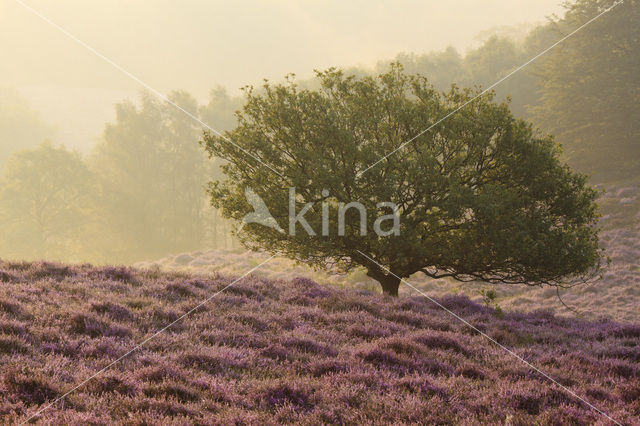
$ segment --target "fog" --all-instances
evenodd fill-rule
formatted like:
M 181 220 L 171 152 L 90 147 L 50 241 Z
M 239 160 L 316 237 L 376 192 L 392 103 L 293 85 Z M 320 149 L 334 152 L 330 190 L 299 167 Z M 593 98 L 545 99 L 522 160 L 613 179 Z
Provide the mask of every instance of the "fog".
M 369 66 L 402 52 L 424 53 L 452 46 L 462 52 L 477 46 L 492 33 L 523 36 L 531 26 L 562 10 L 557 0 L 512 2 L 507 0 L 478 1 L 402 1 L 393 3 L 378 1 L 306 1 L 294 2 L 258 1 L 215 2 L 190 0 L 178 3 L 166 1 L 51 1 L 33 0 L 25 3 L 151 86 L 163 92 L 183 88 L 200 100 L 206 99 L 208 90 L 221 85 L 232 94 L 238 94 L 241 86 L 261 83 L 263 78 L 278 80 L 291 71 L 304 78 L 311 76 L 313 70 L 336 66 Z M 113 105 L 124 98 L 136 99 L 140 85 L 17 2 L 9 1 L 0 3 L 0 51 L 4 52 L 0 66 L 0 86 L 15 88 L 55 131 L 51 136 L 55 141 L 87 152 L 100 136 L 106 122 L 114 119 Z

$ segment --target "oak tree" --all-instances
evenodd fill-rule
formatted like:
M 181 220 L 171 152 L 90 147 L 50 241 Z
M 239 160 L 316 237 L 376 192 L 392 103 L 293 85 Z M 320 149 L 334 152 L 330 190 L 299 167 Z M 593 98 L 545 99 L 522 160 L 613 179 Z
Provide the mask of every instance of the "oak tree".
M 462 281 L 477 280 L 493 283 L 564 286 L 586 281 L 599 270 L 603 252 L 598 247 L 596 191 L 587 185 L 585 177 L 572 171 L 558 159 L 558 148 L 551 136 L 540 134 L 528 123 L 513 117 L 507 104 L 494 102 L 491 94 L 486 94 L 454 112 L 478 94 L 475 90 L 453 87 L 445 93 L 437 92 L 423 76 L 405 74 L 401 66 L 395 63 L 389 71 L 376 76 L 354 77 L 335 69 L 317 73 L 321 88 L 313 90 L 299 88 L 291 77 L 284 84 L 266 84 L 259 90 L 246 88 L 247 102 L 238 114 L 238 126 L 223 137 L 205 131 L 202 142 L 209 154 L 226 160 L 223 170 L 227 178 L 210 183 L 211 202 L 227 216 L 240 222 L 252 209 L 244 195 L 248 187 L 261 198 L 280 227 L 271 227 L 253 223 L 242 227 L 237 236 L 250 248 L 260 248 L 320 267 L 333 265 L 344 271 L 363 266 L 369 276 L 380 282 L 385 293 L 397 296 L 400 279 L 421 272 L 433 278 L 449 277 Z M 374 232 L 373 218 L 390 212 L 378 204 L 386 201 L 396 203 L 400 220 L 400 233 Z M 365 236 L 360 228 L 359 211 L 353 208 L 346 214 L 345 233 L 341 236 L 337 226 L 339 205 L 359 201 L 368 213 Z M 295 234 L 284 232 L 290 225 L 289 188 L 295 188 L 294 210 L 297 214 L 310 202 L 305 218 L 313 232 L 298 225 Z M 392 155 L 385 156 L 410 139 L 414 139 Z

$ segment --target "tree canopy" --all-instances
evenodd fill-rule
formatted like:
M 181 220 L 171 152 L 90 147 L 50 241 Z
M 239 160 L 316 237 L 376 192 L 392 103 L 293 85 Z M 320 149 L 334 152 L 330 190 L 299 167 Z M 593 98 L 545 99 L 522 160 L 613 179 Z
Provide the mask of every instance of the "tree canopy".
M 526 122 L 513 117 L 507 104 L 494 102 L 491 93 L 481 97 L 366 172 L 369 166 L 475 96 L 476 91 L 454 87 L 443 93 L 436 91 L 423 76 L 405 74 L 400 64 L 394 64 L 389 71 L 376 76 L 354 77 L 335 69 L 318 72 L 319 90 L 300 89 L 292 79 L 283 84 L 265 84 L 260 92 L 247 88 L 247 102 L 238 116 L 238 126 L 224 135 L 253 155 L 247 155 L 223 138 L 205 131 L 202 142 L 209 153 L 227 160 L 222 167 L 227 179 L 211 182 L 209 190 L 213 205 L 222 209 L 224 215 L 239 222 L 252 210 L 245 198 L 246 187 L 259 195 L 284 230 L 289 213 L 288 188 L 295 187 L 297 209 L 312 201 L 306 220 L 315 231 L 323 227 L 322 208 L 329 210 L 328 236 L 297 231 L 293 236 L 258 224 L 247 224 L 238 233 L 245 246 L 263 249 L 318 266 L 335 265 L 345 272 L 360 265 L 381 284 L 386 293 L 397 294 L 399 280 L 420 271 L 430 276 L 513 284 L 545 284 L 559 286 L 586 280 L 599 269 L 602 253 L 598 250 L 596 192 L 587 185 L 585 177 L 572 171 L 558 159 L 559 151 L 552 137 L 539 134 Z M 377 235 L 368 220 L 366 236 L 361 234 L 356 210 L 346 217 L 345 235 L 338 235 L 336 221 L 339 204 L 360 201 L 370 215 L 382 214 L 378 202 L 395 202 L 401 219 L 400 235 Z M 273 168 L 277 174 L 256 160 L 259 159 Z

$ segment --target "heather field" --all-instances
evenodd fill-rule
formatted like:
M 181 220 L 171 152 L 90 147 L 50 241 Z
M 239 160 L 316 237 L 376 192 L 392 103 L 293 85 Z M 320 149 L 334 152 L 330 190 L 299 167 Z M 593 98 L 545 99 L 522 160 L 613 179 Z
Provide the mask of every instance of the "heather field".
M 612 424 L 609 420 L 422 296 L 393 298 L 363 291 L 322 286 L 308 279 L 274 280 L 250 276 L 237 282 L 202 307 L 30 421 L 45 424 L 330 424 Z M 60 264 L 0 262 L 0 354 L 2 365 L 0 384 L 0 423 L 19 423 L 118 358 L 145 339 L 233 281 L 232 277 L 217 275 L 194 275 L 116 267 L 68 266 Z M 461 296 L 448 296 L 438 300 L 447 308 L 554 378 L 557 382 L 624 425 L 640 423 L 640 324 L 561 318 L 544 311 L 525 313 L 498 312 Z
M 640 33 L 640 0 L 548 0 L 508 1 L 264 1 L 15 1 L 0 2 L 0 325 L 0 425 L 492 425 L 519 426 L 640 425 Z

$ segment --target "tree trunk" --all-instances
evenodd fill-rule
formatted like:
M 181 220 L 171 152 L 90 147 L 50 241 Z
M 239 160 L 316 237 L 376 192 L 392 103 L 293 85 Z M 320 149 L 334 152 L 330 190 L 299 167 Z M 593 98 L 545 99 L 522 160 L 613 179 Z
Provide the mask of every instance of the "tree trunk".
M 401 280 L 392 274 L 388 274 L 383 278 L 380 281 L 382 287 L 383 293 L 394 297 L 398 297 L 398 293 L 399 285 Z
M 383 293 L 394 297 L 398 297 L 398 290 L 401 279 L 399 274 L 395 274 L 390 272 L 385 274 L 380 268 L 369 268 L 367 271 L 367 276 L 371 277 L 380 283 L 382 287 Z

